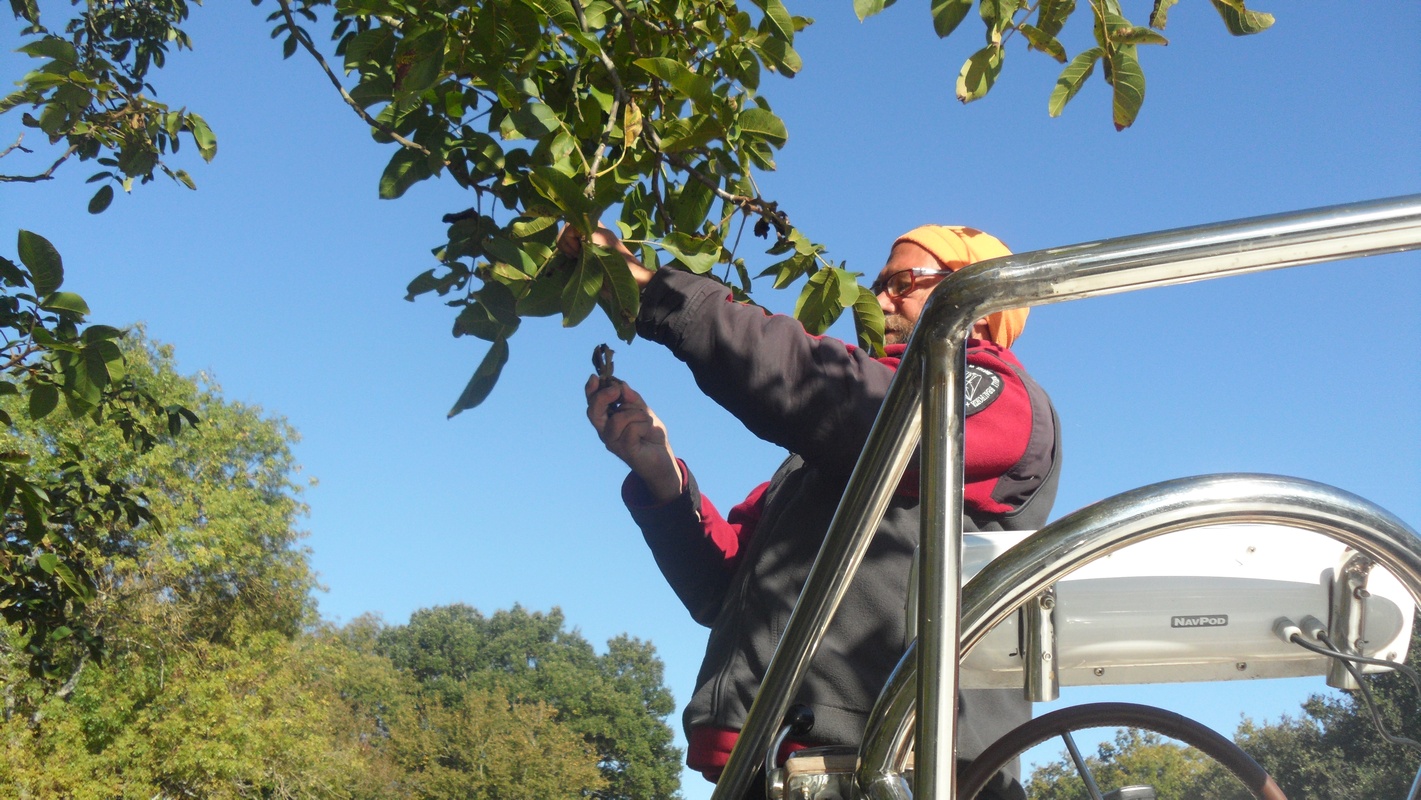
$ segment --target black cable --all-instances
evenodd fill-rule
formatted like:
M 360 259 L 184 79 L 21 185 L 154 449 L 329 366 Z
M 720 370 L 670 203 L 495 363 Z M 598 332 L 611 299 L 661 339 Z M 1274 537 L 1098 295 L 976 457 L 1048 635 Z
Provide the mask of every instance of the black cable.
M 1410 678 L 1417 687 L 1418 694 L 1421 695 L 1421 683 L 1415 670 L 1402 664 L 1356 655 L 1342 653 L 1332 643 L 1326 633 L 1319 630 L 1316 637 L 1327 647 L 1317 646 L 1305 641 L 1300 633 L 1295 633 L 1290 637 L 1290 641 L 1308 650 L 1340 661 L 1357 683 L 1367 708 L 1376 728 L 1385 741 L 1393 744 L 1410 747 L 1421 752 L 1421 743 L 1406 737 L 1396 736 L 1385 727 L 1368 686 L 1363 677 L 1352 662 L 1377 664 L 1400 670 Z
M 1384 667 L 1400 672 L 1410 679 L 1418 695 L 1421 696 L 1421 675 L 1413 668 L 1405 664 L 1387 660 L 1368 657 L 1359 655 L 1342 653 L 1333 646 L 1325 633 L 1320 632 L 1318 638 L 1326 642 L 1331 649 L 1312 644 L 1296 634 L 1290 639 L 1293 643 L 1311 651 L 1334 659 Z

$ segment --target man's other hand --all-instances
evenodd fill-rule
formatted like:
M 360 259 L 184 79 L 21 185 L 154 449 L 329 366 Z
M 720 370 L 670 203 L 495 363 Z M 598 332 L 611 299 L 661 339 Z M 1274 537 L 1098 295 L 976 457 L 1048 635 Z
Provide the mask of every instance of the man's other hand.
M 654 274 L 654 270 L 647 269 L 643 264 L 611 230 L 605 227 L 600 227 L 590 238 L 593 243 L 622 257 L 639 288 L 644 288 Z M 578 259 L 581 255 L 584 237 L 573 226 L 563 226 L 557 240 L 557 249 L 569 258 Z
M 683 478 L 671 447 L 665 426 L 646 404 L 642 397 L 621 380 L 612 380 L 604 385 L 597 375 L 591 375 L 584 388 L 588 403 L 587 416 L 606 448 L 629 466 L 644 481 L 658 505 L 670 502 L 679 496 L 683 489 Z

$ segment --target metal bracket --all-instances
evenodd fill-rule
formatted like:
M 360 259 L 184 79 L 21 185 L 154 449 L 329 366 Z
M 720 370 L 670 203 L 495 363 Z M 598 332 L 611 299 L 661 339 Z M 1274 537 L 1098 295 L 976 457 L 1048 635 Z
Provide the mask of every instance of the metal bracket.
M 1024 667 L 1024 689 L 1026 699 L 1032 702 L 1048 702 L 1058 699 L 1060 682 L 1057 666 L 1057 641 L 1054 614 L 1056 603 L 1056 588 L 1052 585 L 1024 606 L 1022 655 Z
M 1366 616 L 1366 599 L 1370 596 L 1367 587 L 1370 573 L 1376 562 L 1365 554 L 1349 549 L 1335 571 L 1331 591 L 1331 603 L 1328 632 L 1334 646 L 1344 654 L 1361 655 L 1363 651 Z M 1326 682 L 1332 688 L 1354 691 L 1360 687 L 1343 664 L 1335 659 L 1329 665 Z

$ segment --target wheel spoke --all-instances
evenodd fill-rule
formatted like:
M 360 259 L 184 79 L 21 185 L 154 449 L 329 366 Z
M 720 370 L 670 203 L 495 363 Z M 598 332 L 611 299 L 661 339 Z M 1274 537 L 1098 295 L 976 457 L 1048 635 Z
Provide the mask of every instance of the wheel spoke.
M 1083 781 L 1091 800 L 1103 800 L 1101 793 L 1087 764 L 1079 750 L 1070 731 L 1062 731 L 1061 737 L 1065 743 L 1071 758 L 1075 764 L 1078 772 Z

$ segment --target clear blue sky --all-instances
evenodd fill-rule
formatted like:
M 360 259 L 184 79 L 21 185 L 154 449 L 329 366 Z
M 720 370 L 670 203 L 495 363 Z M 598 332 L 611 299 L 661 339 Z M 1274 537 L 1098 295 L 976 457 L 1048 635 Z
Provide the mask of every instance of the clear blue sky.
M 705 638 L 666 587 L 616 496 L 623 471 L 586 426 L 580 392 L 594 344 L 615 339 L 600 320 L 566 331 L 553 320 L 529 320 L 513 339 L 511 363 L 488 403 L 449 422 L 444 417 L 487 345 L 449 337 L 452 314 L 436 301 L 403 302 L 403 289 L 444 237 L 439 215 L 470 205 L 450 180 L 417 186 L 401 201 L 377 201 L 376 182 L 391 149 L 375 144 L 309 59 L 281 60 L 261 9 L 233 1 L 193 8 L 194 52 L 177 55 L 155 80 L 161 100 L 203 113 L 221 140 L 217 160 L 203 166 L 189 145 L 175 162 L 194 174 L 197 193 L 161 181 L 119 199 L 100 217 L 85 214 L 89 165 L 67 164 L 48 185 L 6 185 L 0 210 L 0 236 L 24 227 L 51 238 L 65 258 L 68 288 L 83 293 L 101 322 L 145 322 L 152 337 L 175 345 L 182 369 L 214 375 L 229 396 L 286 417 L 303 435 L 296 455 L 318 484 L 308 492 L 311 558 L 327 590 L 318 596 L 323 617 L 341 622 L 370 611 L 399 624 L 416 608 L 462 601 L 488 612 L 517 603 L 539 610 L 557 606 L 595 644 L 624 631 L 656 643 L 678 702 L 689 696 Z M 1110 125 L 1108 90 L 1096 75 L 1059 120 L 1044 112 L 1057 64 L 1012 42 L 1002 80 L 987 99 L 963 108 L 951 95 L 959 65 L 982 41 L 975 18 L 946 43 L 934 38 L 924 3 L 901 3 L 861 26 L 845 2 L 796 5 L 820 17 L 798 40 L 807 69 L 792 81 L 770 80 L 764 90 L 792 133 L 776 172 L 761 183 L 808 233 L 859 272 L 876 272 L 894 235 L 924 222 L 969 224 L 994 233 L 1018 251 L 1187 225 L 1421 191 L 1421 4 L 1406 0 L 1350 5 L 1277 3 L 1278 25 L 1258 37 L 1229 38 L 1208 2 L 1190 0 L 1171 11 L 1168 48 L 1141 48 L 1149 92 L 1138 124 L 1120 134 Z M 1056 516 L 1120 491 L 1163 479 L 1210 472 L 1265 471 L 1316 479 L 1366 496 L 1416 526 L 1421 520 L 1421 315 L 1421 254 L 1410 253 L 1038 308 L 1015 351 L 1053 396 L 1064 424 L 1066 459 Z M 728 506 L 769 475 L 782 456 L 701 397 L 681 365 L 653 344 L 618 346 L 617 371 L 646 395 L 709 495 Z M 1108 696 L 1159 703 L 1231 732 L 1241 713 L 1274 720 L 1324 685 L 1305 681 L 1122 690 Z M 1073 54 L 1089 35 L 1084 10 L 1066 33 Z M 18 76 L 28 63 L 4 47 L 3 74 Z M 794 296 L 765 288 L 761 301 L 784 311 Z M 20 130 L 14 113 L 0 119 L 4 145 Z M 709 785 L 690 775 L 685 795 L 706 797 Z M 1126 10 L 1142 20 L 1150 4 L 1130 1 Z

